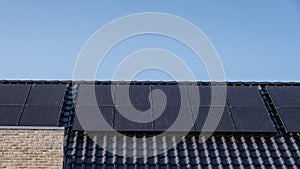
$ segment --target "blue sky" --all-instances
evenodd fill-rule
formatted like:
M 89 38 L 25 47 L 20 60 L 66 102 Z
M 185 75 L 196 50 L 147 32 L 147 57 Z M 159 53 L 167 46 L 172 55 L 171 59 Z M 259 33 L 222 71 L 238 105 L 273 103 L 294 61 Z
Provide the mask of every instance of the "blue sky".
M 300 81 L 300 65 L 300 1 L 294 0 L 215 1 L 161 1 L 157 0 L 147 1 L 134 0 L 128 1 L 74 1 L 29 1 L 2 0 L 0 4 L 0 55 L 1 59 L 0 66 L 0 79 L 72 79 L 74 67 L 80 50 L 91 35 L 97 30 L 111 21 L 126 15 L 143 12 L 158 12 L 169 13 L 184 18 L 195 25 L 206 34 L 216 49 L 223 64 L 227 80 L 232 81 Z M 152 35 L 131 38 L 112 49 L 100 66 L 97 80 L 110 80 L 112 72 L 122 60 L 134 51 L 146 48 L 160 48 L 169 50 L 182 58 L 194 72 L 197 80 L 208 80 L 208 76 L 200 61 L 187 49 L 179 42 L 163 37 Z M 153 70 L 140 73 L 135 80 L 170 80 L 169 76 L 161 72 Z

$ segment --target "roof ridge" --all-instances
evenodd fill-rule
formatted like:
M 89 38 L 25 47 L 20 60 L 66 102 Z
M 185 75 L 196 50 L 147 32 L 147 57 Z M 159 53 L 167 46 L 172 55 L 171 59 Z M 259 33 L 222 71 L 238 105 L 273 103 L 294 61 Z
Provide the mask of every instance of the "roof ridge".
M 68 84 L 72 83 L 83 84 L 98 84 L 96 85 L 103 84 L 121 84 L 142 85 L 175 85 L 179 84 L 196 85 L 223 85 L 225 84 L 229 86 L 256 86 L 260 85 L 267 86 L 300 86 L 300 82 L 283 82 L 277 81 L 279 82 L 257 81 L 227 81 L 223 82 L 219 81 L 108 81 L 98 81 L 100 80 L 92 81 L 80 80 L 76 81 L 70 80 L 0 80 L 0 84 Z

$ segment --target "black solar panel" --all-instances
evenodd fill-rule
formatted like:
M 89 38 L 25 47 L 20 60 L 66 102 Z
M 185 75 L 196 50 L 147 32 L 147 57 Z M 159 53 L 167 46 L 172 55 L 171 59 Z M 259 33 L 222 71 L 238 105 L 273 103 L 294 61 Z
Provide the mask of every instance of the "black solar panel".
M 83 127 L 82 126 L 79 121 L 79 120 L 75 114 L 73 121 L 73 126 L 72 130 L 75 131 L 84 131 Z
M 26 106 L 22 115 L 20 122 L 20 126 L 58 126 L 61 112 L 61 106 L 55 105 L 28 105 L 30 106 Z
M 283 122 L 285 127 L 286 127 L 287 132 L 300 132 L 300 107 L 296 108 L 295 107 L 293 108 L 280 108 L 279 107 L 278 112 Z
M 196 120 L 195 121 L 195 131 L 207 131 L 224 132 L 234 132 L 236 131 L 231 117 L 230 115 L 227 107 L 223 108 L 217 107 L 210 107 L 212 108 L 204 107 L 193 107 L 192 110 L 194 112 L 198 112 L 198 116 Z M 203 128 L 206 120 L 207 120 L 207 125 L 208 127 L 204 130 Z M 209 111 L 211 111 L 210 120 L 207 119 Z M 217 122 L 214 120 L 217 119 L 220 118 L 220 120 L 221 121 Z M 222 113 L 221 119 L 220 117 L 220 113 Z M 212 121 L 212 123 L 209 123 L 209 121 Z M 216 123 L 218 123 L 217 126 L 216 125 L 215 127 Z
M 81 84 L 79 87 L 77 97 L 77 106 L 114 106 L 113 100 L 113 96 L 115 88 L 115 85 L 94 85 L 96 86 L 85 84 Z M 91 93 L 94 91 L 95 91 L 95 93 Z M 92 88 L 92 87 L 94 87 L 93 91 Z M 96 97 L 96 100 L 92 100 L 95 99 Z
M 154 117 L 156 117 L 156 119 L 154 121 L 154 130 L 157 131 L 166 131 L 168 128 L 169 130 L 170 131 L 185 131 L 186 127 L 186 125 L 193 124 L 193 119 L 192 117 L 190 108 L 187 106 L 180 106 L 182 107 L 176 106 L 167 106 L 164 110 L 163 107 L 155 107 L 153 108 L 154 112 Z M 179 119 L 179 120 L 176 124 L 175 122 L 178 117 Z M 183 115 L 180 114 L 180 111 L 182 111 Z M 172 128 L 169 127 L 173 126 L 172 127 Z
M 174 120 L 174 118 L 177 118 L 172 125 L 168 130 L 171 131 L 184 131 L 182 132 L 188 131 L 192 131 L 194 128 L 194 122 L 193 117 L 191 114 L 191 108 L 188 106 L 181 106 L 180 109 L 180 113 L 176 116 L 171 118 L 166 116 L 165 117 Z M 166 126 L 162 125 L 158 125 L 159 121 L 164 119 L 158 119 L 154 121 L 155 126 L 158 131 L 164 128 Z M 166 123 L 170 124 L 172 121 L 170 120 Z M 174 107 L 173 108 L 176 112 L 177 108 Z M 164 117 L 163 114 L 161 117 Z
M 188 85 L 186 86 L 189 100 L 191 106 L 196 107 L 224 107 L 226 98 L 225 98 L 224 94 L 223 90 L 224 92 L 225 87 L 219 86 L 200 86 L 192 85 Z M 212 106 L 212 94 L 211 90 L 213 89 L 216 96 L 214 99 L 215 99 Z M 223 103 L 222 101 L 223 98 Z
M 249 86 L 228 86 L 227 89 L 227 100 L 229 105 L 232 106 L 253 107 L 264 107 L 264 104 L 257 87 Z
M 268 86 L 267 89 L 276 107 L 300 107 L 300 86 Z
M 184 106 L 188 106 L 189 104 L 187 93 L 186 89 L 184 85 L 152 85 L 151 87 L 152 93 L 151 98 L 152 96 L 152 103 L 154 107 L 159 107 L 165 104 L 168 104 L 168 106 L 177 106 L 181 105 Z M 160 91 L 155 92 L 152 90 L 156 90 L 156 89 Z
M 114 129 L 118 131 L 152 131 L 154 130 L 153 123 L 153 113 L 151 109 L 148 110 L 150 111 L 143 112 L 139 112 L 142 114 L 147 113 L 147 116 L 145 116 L 141 115 L 141 117 L 137 116 L 136 118 L 145 122 L 145 123 L 136 122 L 133 120 L 132 119 L 133 114 L 128 106 L 120 106 L 116 108 L 115 109 Z M 125 117 L 122 115 L 125 114 Z M 122 114 L 121 114 L 120 112 L 122 112 Z M 145 121 L 146 119 L 147 121 L 147 122 Z M 128 118 L 129 116 L 129 120 Z
M 211 104 L 211 90 L 209 86 L 200 86 L 192 85 L 188 85 L 186 86 L 187 90 L 188 96 L 191 106 L 196 107 L 201 106 L 209 107 Z
M 76 113 L 74 120 L 73 130 L 77 130 L 79 131 L 83 130 L 83 126 L 85 130 L 110 131 L 113 127 L 114 107 L 104 106 L 99 107 L 93 106 L 85 106 L 83 107 L 78 107 L 75 109 Z M 102 122 L 106 121 L 108 124 L 106 125 Z M 102 115 L 102 118 L 100 114 L 99 114 L 101 111 Z M 109 125 L 111 126 L 111 128 L 106 126 Z M 79 124 L 83 122 L 83 125 Z M 80 120 L 78 118 L 79 116 Z
M 150 89 L 151 91 L 150 85 L 116 85 L 115 87 L 116 91 L 115 89 L 116 92 L 114 96 L 115 105 L 118 106 L 127 106 L 131 104 L 136 107 L 140 107 L 141 106 L 145 107 L 150 108 Z
M 300 116 L 300 86 L 267 86 L 267 89 L 272 100 L 274 104 L 277 108 L 277 110 L 282 121 L 288 133 L 289 132 L 299 132 L 300 130 L 300 122 L 299 124 Z
M 24 104 L 30 88 L 30 85 L 24 84 L 0 84 L 0 104 L 4 105 L 22 105 Z
M 0 126 L 16 126 L 18 122 L 20 115 L 21 117 L 21 112 L 23 107 L 22 105 L 0 105 Z
M 298 108 L 279 108 L 278 111 L 281 118 L 288 132 L 299 132 L 300 130 L 300 125 L 299 120 L 300 122 L 300 115 L 299 117 L 300 111 L 300 107 L 296 107 Z
M 232 107 L 231 106 L 230 111 L 232 115 L 233 121 L 236 127 L 237 132 L 276 132 L 270 117 L 268 114 L 268 112 L 265 108 L 255 107 Z
M 28 98 L 27 104 L 30 105 L 62 105 L 63 103 L 66 87 L 66 85 L 64 84 L 54 84 L 56 85 L 50 84 L 34 84 L 32 88 Z

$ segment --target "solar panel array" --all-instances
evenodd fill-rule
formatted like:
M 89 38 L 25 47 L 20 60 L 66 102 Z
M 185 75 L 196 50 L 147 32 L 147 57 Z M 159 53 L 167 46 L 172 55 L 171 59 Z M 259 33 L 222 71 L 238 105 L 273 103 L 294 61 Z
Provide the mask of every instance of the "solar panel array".
M 75 104 L 77 116 L 80 114 L 86 114 L 85 120 L 89 122 L 88 128 L 96 130 L 103 129 L 112 129 L 120 131 L 164 131 L 173 126 L 180 116 L 180 120 L 195 124 L 190 130 L 196 132 L 204 130 L 211 131 L 216 128 L 215 132 L 276 132 L 271 118 L 262 99 L 260 92 L 256 86 L 227 86 L 226 99 L 225 107 L 218 101 L 212 105 L 212 96 L 211 87 L 207 85 L 183 84 L 137 84 L 133 85 L 117 83 L 115 84 L 99 84 L 95 85 L 84 84 L 80 84 L 77 93 L 84 97 L 78 97 L 77 104 Z M 0 126 L 58 126 L 65 95 L 67 84 L 30 84 L 22 83 L 20 84 L 0 84 Z M 287 131 L 290 132 L 300 132 L 300 125 L 300 86 L 268 86 L 267 84 L 266 88 Z M 97 118 L 91 119 L 91 117 L 96 117 L 100 111 L 102 113 L 102 117 L 111 128 L 107 128 L 107 125 L 99 124 Z M 78 117 L 75 117 L 73 130 L 83 130 Z M 134 107 L 134 111 L 140 111 L 145 114 L 145 117 L 132 113 Z M 179 123 L 177 128 L 173 128 L 173 130 L 180 130 L 180 124 L 184 129 L 184 124 Z M 222 97 L 225 93 L 222 91 Z
M 135 85 L 123 84 L 95 85 L 95 86 L 83 84 L 79 87 L 78 94 L 83 93 L 83 97 L 78 97 L 79 100 L 76 109 L 82 113 L 88 114 L 92 112 L 91 117 L 99 113 L 104 113 L 104 117 L 115 131 L 164 131 L 172 128 L 180 112 L 184 112 L 180 120 L 185 121 L 177 127 L 172 130 L 180 130 L 180 125 L 193 123 L 194 125 L 190 130 L 196 132 L 200 131 L 233 132 L 276 132 L 271 119 L 261 97 L 257 87 L 247 86 L 228 86 L 227 91 L 227 101 L 225 106 L 218 102 L 211 106 L 211 101 L 212 95 L 210 86 L 190 85 L 167 85 L 163 84 L 159 85 Z M 137 122 L 133 120 L 132 106 L 137 110 L 143 111 L 139 113 L 147 113 L 147 119 L 140 119 L 148 122 Z M 91 121 L 86 120 L 89 123 L 84 128 L 88 130 L 102 130 L 97 120 Z M 76 116 L 73 130 L 82 130 L 82 126 Z M 86 89 L 94 87 L 95 94 L 92 98 L 90 94 L 85 94 L 92 91 Z M 94 107 L 94 111 L 88 112 L 81 111 L 84 109 L 88 111 Z M 219 93 L 224 96 L 225 92 Z M 82 114 L 81 117 L 85 118 Z
M 61 111 L 65 95 L 66 85 L 60 84 L 24 84 L 0 84 L 0 126 L 58 126 Z
M 272 100 L 275 105 L 281 119 L 282 120 L 285 127 L 288 132 L 299 132 L 300 130 L 300 86 L 268 86 L 267 89 L 271 96 Z

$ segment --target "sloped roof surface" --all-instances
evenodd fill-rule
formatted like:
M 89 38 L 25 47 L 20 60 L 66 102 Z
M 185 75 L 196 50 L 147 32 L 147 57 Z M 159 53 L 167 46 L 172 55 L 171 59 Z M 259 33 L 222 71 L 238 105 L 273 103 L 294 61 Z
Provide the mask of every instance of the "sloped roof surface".
M 164 140 L 155 140 L 156 144 L 151 151 L 163 151 L 165 152 L 153 157 L 139 158 L 126 158 L 122 156 L 113 155 L 111 152 L 121 151 L 125 155 L 131 151 L 136 150 L 146 154 L 150 150 L 145 145 L 141 148 L 134 147 L 134 136 L 131 141 L 116 137 L 115 140 L 106 139 L 105 133 L 100 137 L 102 141 L 112 145 L 118 144 L 121 147 L 128 147 L 126 148 L 119 148 L 113 146 L 106 148 L 110 151 L 105 151 L 102 147 L 97 145 L 83 132 L 72 132 L 67 141 L 66 153 L 65 168 L 139 168 L 275 168 L 300 168 L 300 154 L 299 149 L 300 143 L 299 136 L 275 136 L 248 134 L 239 135 L 223 134 L 216 134 L 207 139 L 204 136 L 200 138 L 196 135 L 190 134 L 174 148 L 168 149 L 160 145 L 164 145 Z M 169 136 L 164 139 L 171 139 L 173 138 L 176 143 L 176 136 Z M 200 139 L 206 140 L 205 142 L 197 141 Z M 116 140 L 123 140 L 121 142 Z
M 299 137 L 300 123 L 295 124 L 294 118 L 300 118 L 300 105 L 295 104 L 300 98 L 296 97 L 300 89 L 300 83 L 236 82 L 227 82 L 228 92 L 226 105 L 227 117 L 222 117 L 224 124 L 220 123 L 215 133 L 211 136 L 200 135 L 201 121 L 194 120 L 195 125 L 190 133 L 182 139 L 177 137 L 176 131 L 161 138 L 156 137 L 155 122 L 152 124 L 153 128 L 136 126 L 126 129 L 122 124 L 119 131 L 130 137 L 124 137 L 117 135 L 111 137 L 111 132 L 101 131 L 97 138 L 90 138 L 87 132 L 82 129 L 76 118 L 76 109 L 74 102 L 80 85 L 89 85 L 89 82 L 53 81 L 0 81 L 0 105 L 1 125 L 22 125 L 22 117 L 44 119 L 43 114 L 47 114 L 46 109 L 56 110 L 55 121 L 51 125 L 65 126 L 66 133 L 64 164 L 64 168 L 78 168 L 82 169 L 89 168 L 180 168 L 300 168 L 300 141 Z M 180 83 L 172 82 L 96 82 L 96 95 L 98 103 L 104 107 L 112 107 L 111 123 L 114 127 L 116 114 L 112 105 L 110 95 L 106 93 L 104 88 L 116 85 L 118 89 L 114 91 L 122 92 L 122 85 L 138 85 L 137 90 L 139 94 L 131 100 L 132 103 L 149 108 L 148 102 L 143 99 L 149 90 L 159 87 L 168 93 L 169 87 L 181 85 L 187 86 L 187 93 L 189 111 L 193 111 L 193 96 L 189 92 L 189 87 L 206 87 L 210 85 L 223 85 L 219 83 L 212 83 L 202 82 L 192 83 L 184 82 Z M 16 95 L 21 96 L 16 100 L 10 100 L 2 88 L 18 85 L 24 86 Z M 142 158 L 130 158 L 126 156 L 135 152 L 147 154 L 150 150 L 163 153 L 150 157 L 146 156 Z M 61 86 L 47 94 L 42 90 L 34 93 L 34 86 Z M 206 108 L 208 102 L 204 99 L 211 97 L 208 91 L 199 94 L 203 101 L 200 105 L 201 109 Z M 141 145 L 137 144 L 136 138 L 149 138 L 153 138 L 153 144 L 149 145 L 145 144 Z M 167 139 L 174 141 L 174 148 L 169 149 L 164 146 Z M 286 105 L 286 98 L 293 103 L 293 107 L 281 106 L 280 97 Z M 85 105 L 80 108 L 90 112 L 92 106 L 88 100 Z M 43 111 L 39 110 L 31 112 L 29 108 L 36 106 L 41 108 L 48 107 Z M 261 119 L 265 120 L 266 124 L 258 125 L 250 125 L 256 123 Z M 41 121 L 33 125 L 50 125 L 45 122 Z M 7 113 L 12 106 L 17 113 Z M 121 106 L 126 106 L 127 102 L 121 99 Z M 293 93 L 282 92 L 282 90 L 290 90 L 293 88 Z M 231 128 L 227 126 L 224 131 L 223 125 L 233 124 Z M 112 153 L 117 152 L 125 155 L 121 156 Z M 100 145 L 96 143 L 95 139 L 101 141 Z M 169 94 L 174 97 L 174 91 Z M 277 86 L 280 91 L 276 93 Z M 200 110 L 197 106 L 195 110 Z M 34 103 L 36 101 L 41 103 Z M 286 109 L 291 111 L 284 111 Z

